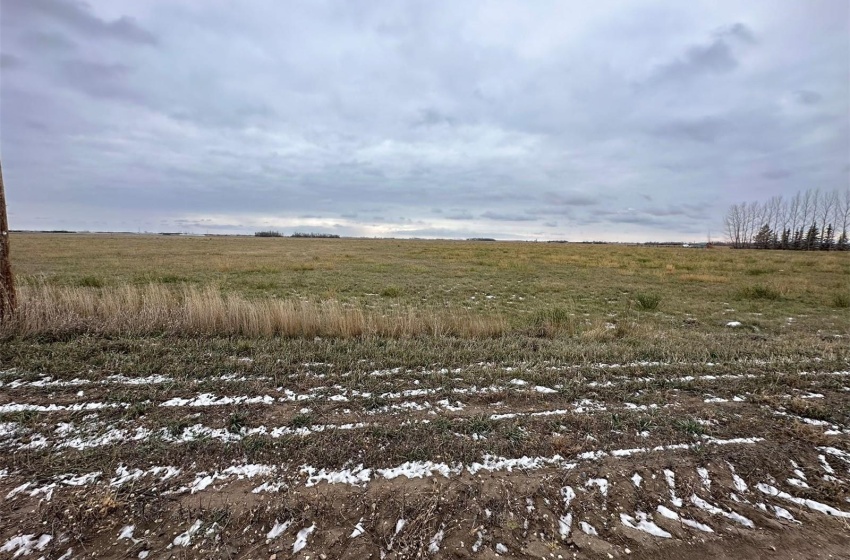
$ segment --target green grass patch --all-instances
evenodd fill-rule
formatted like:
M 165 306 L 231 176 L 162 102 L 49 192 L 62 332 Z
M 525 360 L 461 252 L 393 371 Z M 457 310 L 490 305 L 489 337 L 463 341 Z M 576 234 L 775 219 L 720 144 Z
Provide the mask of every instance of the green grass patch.
M 635 295 L 635 299 L 637 308 L 646 311 L 657 310 L 661 301 L 661 296 L 655 293 L 640 293 Z
M 89 275 L 78 278 L 75 282 L 75 285 L 81 287 L 96 288 L 100 288 L 104 286 L 104 282 L 101 278 L 94 276 Z
M 738 292 L 738 297 L 741 299 L 758 300 L 766 300 L 775 301 L 780 299 L 781 295 L 779 291 L 773 287 L 761 284 L 743 287 Z

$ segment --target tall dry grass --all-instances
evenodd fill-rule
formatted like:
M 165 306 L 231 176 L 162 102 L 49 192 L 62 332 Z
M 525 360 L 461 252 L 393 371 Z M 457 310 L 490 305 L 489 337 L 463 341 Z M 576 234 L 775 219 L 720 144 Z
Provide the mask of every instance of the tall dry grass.
M 299 300 L 258 299 L 250 300 L 236 294 L 225 294 L 212 287 L 201 289 L 191 286 L 169 287 L 157 283 L 140 287 L 128 285 L 114 288 L 64 287 L 44 285 L 23 286 L 20 291 L 19 306 L 15 316 L 0 327 L 1 334 L 24 336 L 75 334 L 143 335 L 157 333 L 230 336 L 343 337 L 380 336 L 384 337 L 447 336 L 482 338 L 502 335 L 509 329 L 504 318 L 463 311 L 413 309 L 396 307 L 377 310 L 344 305 L 337 301 L 312 302 Z

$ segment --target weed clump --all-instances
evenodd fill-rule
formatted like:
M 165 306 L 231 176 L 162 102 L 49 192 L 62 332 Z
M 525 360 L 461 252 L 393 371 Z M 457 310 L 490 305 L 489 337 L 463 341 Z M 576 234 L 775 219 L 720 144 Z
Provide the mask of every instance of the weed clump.
M 532 319 L 532 325 L 538 331 L 541 336 L 549 336 L 561 332 L 566 332 L 573 335 L 576 329 L 575 317 L 567 309 L 560 307 L 553 307 L 540 310 L 535 313 Z
M 658 309 L 661 299 L 660 295 L 653 293 L 640 293 L 635 295 L 636 304 L 639 309 L 649 311 Z
M 485 435 L 491 433 L 494 428 L 494 422 L 488 415 L 477 415 L 468 419 L 465 426 L 464 432 L 471 435 L 473 434 L 478 435 Z
M 384 288 L 380 293 L 381 297 L 394 298 L 399 298 L 402 294 L 402 289 L 397 286 L 392 285 Z
M 781 295 L 778 290 L 770 286 L 760 284 L 756 285 L 748 286 L 739 290 L 738 294 L 741 299 L 764 300 L 771 300 L 773 301 L 781 299 Z
M 850 293 L 837 293 L 833 295 L 832 301 L 832 305 L 837 308 L 850 308 Z
M 308 413 L 303 413 L 295 415 L 289 422 L 289 427 L 296 429 L 305 428 L 310 427 L 313 423 L 313 416 Z
M 234 412 L 228 417 L 227 424 L 227 432 L 234 434 L 240 434 L 245 424 L 246 419 L 245 415 L 238 412 Z
M 103 287 L 104 283 L 102 279 L 98 277 L 94 276 L 84 276 L 76 281 L 76 285 L 80 287 L 99 288 Z
M 698 421 L 689 417 L 688 419 L 676 420 L 673 425 L 680 431 L 693 436 L 702 436 L 705 432 L 704 426 Z

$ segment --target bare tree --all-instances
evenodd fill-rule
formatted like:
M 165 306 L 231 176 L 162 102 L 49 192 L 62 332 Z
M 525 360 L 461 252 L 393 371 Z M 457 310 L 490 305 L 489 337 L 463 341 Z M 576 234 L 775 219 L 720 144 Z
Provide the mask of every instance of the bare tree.
M 800 209 L 801 217 L 800 227 L 804 229 L 810 225 L 809 220 L 812 216 L 812 206 L 813 190 L 806 190 L 803 195 Z
M 820 200 L 820 205 L 818 209 L 818 216 L 820 220 L 821 231 L 825 231 L 829 225 L 835 221 L 835 217 L 834 213 L 838 202 L 838 196 L 837 191 L 823 193 L 823 194 Z
M 786 200 L 781 196 L 774 196 L 765 202 L 751 201 L 730 206 L 724 222 L 729 242 L 736 248 L 761 248 L 845 250 L 849 247 L 848 236 L 850 225 L 850 189 L 821 192 L 818 188 L 798 192 L 791 198 Z M 835 237 L 839 237 L 839 243 L 834 243 Z
M 797 231 L 800 216 L 801 198 L 801 193 L 797 192 L 790 202 L 788 211 L 789 223 L 792 234 Z
M 741 206 L 734 204 L 730 207 L 725 219 L 726 233 L 729 240 L 732 244 L 734 248 L 742 248 L 742 236 L 743 224 Z
M 6 206 L 5 191 L 2 176 L 2 166 L 0 163 L 0 322 L 2 322 L 13 314 L 16 308 L 17 299 L 9 252 L 9 229 L 7 217 Z
M 838 218 L 836 221 L 836 225 L 840 224 L 841 229 L 842 227 L 842 232 L 846 232 L 850 226 L 850 188 L 844 189 L 843 195 L 839 198 L 837 214 Z

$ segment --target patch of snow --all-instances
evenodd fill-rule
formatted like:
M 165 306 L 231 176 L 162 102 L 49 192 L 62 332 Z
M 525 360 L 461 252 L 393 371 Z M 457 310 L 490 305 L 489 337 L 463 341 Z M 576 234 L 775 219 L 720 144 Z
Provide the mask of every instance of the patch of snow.
M 564 501 L 565 508 L 569 508 L 572 501 L 576 496 L 576 494 L 572 487 L 566 486 L 561 489 L 561 495 Z
M 539 385 L 534 387 L 534 390 L 539 393 L 548 394 L 557 393 L 557 390 L 545 386 L 541 386 Z
M 264 492 L 274 493 L 279 492 L 281 488 L 286 486 L 285 483 L 281 482 L 274 483 L 269 481 L 267 481 L 262 484 L 252 489 L 252 493 L 257 494 Z
M 482 531 L 478 531 L 477 534 L 477 538 L 476 542 L 472 545 L 471 549 L 473 553 L 477 553 L 483 544 L 483 540 L 484 536 Z
M 316 527 L 315 523 L 310 526 L 310 527 L 302 529 L 297 534 L 295 543 L 293 545 L 293 555 L 306 547 L 308 537 L 312 534 Z
M 800 522 L 794 518 L 792 514 L 787 510 L 779 506 L 773 506 L 775 514 L 777 518 L 784 519 L 798 524 L 802 522 Z
M 75 476 L 70 474 L 62 475 L 59 479 L 60 483 L 70 486 L 84 486 L 89 484 L 101 476 L 102 472 L 100 471 Z
M 508 553 L 508 549 L 505 545 L 501 543 L 497 543 L 495 547 L 497 553 L 502 554 L 506 554 Z
M 729 512 L 725 511 L 714 505 L 707 502 L 695 494 L 692 494 L 690 501 L 697 507 L 715 515 L 719 515 L 727 518 L 749 528 L 756 528 L 753 522 L 747 518 L 733 511 Z
M 356 525 L 349 538 L 356 538 L 360 536 L 365 533 L 365 531 L 362 525 L 363 520 L 362 516 Z
M 703 486 L 707 489 L 709 489 L 711 485 L 711 482 L 708 470 L 702 467 L 698 467 L 697 471 L 702 481 Z
M 669 487 L 670 491 L 671 501 L 675 507 L 683 507 L 683 501 L 676 496 L 675 489 L 675 475 L 673 471 L 665 468 L 664 472 L 665 478 Z
M 647 514 L 639 511 L 636 514 L 636 518 L 624 513 L 620 513 L 621 522 L 626 526 L 637 530 L 642 531 L 657 537 L 664 538 L 672 538 L 672 536 L 669 532 L 665 531 L 655 524 Z
M 742 323 L 738 321 L 730 321 L 726 323 L 726 327 L 735 328 L 742 326 Z
M 713 529 L 707 525 L 701 523 L 691 519 L 683 518 L 677 513 L 662 505 L 658 505 L 657 510 L 659 514 L 669 519 L 678 521 L 687 526 L 706 532 L 714 533 Z
M 559 517 L 559 532 L 562 539 L 565 540 L 568 538 L 571 531 L 572 521 L 572 514 L 573 513 L 569 512 Z
M 811 487 L 805 482 L 801 480 L 794 478 L 790 478 L 786 480 L 790 484 L 797 487 L 807 489 Z
M 593 526 L 586 522 L 580 520 L 579 525 L 581 530 L 586 534 L 592 536 L 598 536 L 598 532 Z
M 28 489 L 32 484 L 31 482 L 26 482 L 14 488 L 7 493 L 6 498 L 7 500 L 12 498 L 18 494 Z
M 429 543 L 428 551 L 433 554 L 439 552 L 442 541 L 444 537 L 444 530 L 441 528 L 431 539 Z
M 203 393 L 193 398 L 184 398 L 176 397 L 161 403 L 160 406 L 165 407 L 200 407 L 221 406 L 235 404 L 273 404 L 275 400 L 273 397 L 267 395 L 254 397 L 243 396 L 229 397 L 225 396 L 219 397 L 209 393 Z
M 834 456 L 847 463 L 850 464 L 850 452 L 843 451 L 839 449 L 832 447 L 819 447 L 818 449 L 825 452 L 827 454 Z
M 288 520 L 283 523 L 280 523 L 276 520 L 274 525 L 268 533 L 266 538 L 267 542 L 275 539 L 285 532 L 288 527 L 292 524 L 292 520 Z
M 171 544 L 174 546 L 188 547 L 191 542 L 192 537 L 199 531 L 203 523 L 199 518 L 194 523 L 187 531 L 183 533 L 176 536 Z
M 454 467 L 450 467 L 444 463 L 436 463 L 429 461 L 411 461 L 393 468 L 379 469 L 375 469 L 378 474 L 387 479 L 393 479 L 403 475 L 408 479 L 431 477 L 435 472 L 442 475 L 447 478 L 452 474 L 457 474 L 462 470 L 462 466 L 458 465 Z
M 586 487 L 597 486 L 602 494 L 602 495 L 607 497 L 608 493 L 609 483 L 607 479 L 603 478 L 598 478 L 594 479 L 589 479 L 585 485 Z
M 642 478 L 640 474 L 636 473 L 635 472 L 631 478 L 631 479 L 634 485 L 634 486 L 639 488 L 641 486 Z
M 0 405 L 0 413 L 9 413 L 30 411 L 39 412 L 76 411 L 97 410 L 111 408 L 125 408 L 129 407 L 129 403 L 114 403 L 90 402 L 88 403 L 78 403 L 66 405 L 61 405 L 53 404 L 47 405 L 11 403 Z
M 43 534 L 36 539 L 35 534 L 23 535 L 22 534 L 11 538 L 0 548 L 0 552 L 11 552 L 17 550 L 12 557 L 25 556 L 31 554 L 33 550 L 41 551 L 45 549 L 53 537 L 48 534 Z
M 482 463 L 473 463 L 465 467 L 469 473 L 474 475 L 480 471 L 485 470 L 490 472 L 503 470 L 511 472 L 515 469 L 538 469 L 544 466 L 561 463 L 563 459 L 560 455 L 556 455 L 550 458 L 542 457 L 536 457 L 532 458 L 524 456 L 520 458 L 513 459 L 484 455 Z
M 773 497 L 778 497 L 790 501 L 799 505 L 803 505 L 813 510 L 829 515 L 842 518 L 850 518 L 850 513 L 842 511 L 822 503 L 809 499 L 799 498 L 791 495 L 765 483 L 759 483 L 755 486 L 762 492 Z
M 118 540 L 126 539 L 131 541 L 137 544 L 138 540 L 133 538 L 133 534 L 135 529 L 135 525 L 127 525 L 122 528 L 118 536 Z

